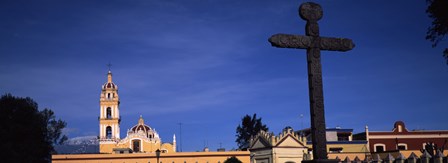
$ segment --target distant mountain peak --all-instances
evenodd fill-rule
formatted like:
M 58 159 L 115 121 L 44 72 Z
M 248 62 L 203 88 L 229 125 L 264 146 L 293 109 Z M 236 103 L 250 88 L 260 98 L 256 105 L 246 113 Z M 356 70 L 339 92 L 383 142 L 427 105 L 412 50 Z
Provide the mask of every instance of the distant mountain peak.
M 68 139 L 64 144 L 67 145 L 97 145 L 98 143 L 98 141 L 97 136 L 79 136 L 81 137 L 76 137 Z

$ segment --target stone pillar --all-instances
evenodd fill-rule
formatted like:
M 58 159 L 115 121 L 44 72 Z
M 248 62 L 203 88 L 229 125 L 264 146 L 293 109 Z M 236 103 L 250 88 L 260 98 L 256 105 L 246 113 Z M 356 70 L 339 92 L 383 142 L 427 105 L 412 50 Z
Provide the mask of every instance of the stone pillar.
M 427 151 L 423 151 L 425 152 L 420 156 L 421 163 L 430 163 L 431 157 L 431 156 Z
M 363 163 L 370 163 L 370 159 L 371 161 L 370 157 L 373 157 L 370 155 L 366 155 L 363 161 Z
M 396 158 L 395 159 L 394 163 L 405 163 L 406 158 L 404 157 L 402 153 L 399 153 L 399 156 Z
M 353 163 L 362 163 L 362 161 L 358 158 L 360 157 L 356 156 L 353 161 Z
M 395 160 L 393 156 L 389 153 L 388 154 L 386 157 L 385 159 L 384 157 L 383 163 L 394 163 L 394 159 Z
M 417 163 L 418 159 L 419 158 L 415 155 L 416 154 L 412 152 L 408 158 L 407 159 L 407 163 Z
M 347 155 L 346 158 L 341 162 L 344 163 L 351 163 L 351 161 L 348 157 Z
M 443 159 L 444 157 L 443 153 L 439 150 L 437 150 L 437 154 L 433 157 L 431 162 L 436 163 L 443 163 Z
M 303 154 L 303 160 L 310 160 L 311 158 L 310 154 L 309 154 L 305 152 Z
M 341 163 L 341 159 L 337 156 L 336 156 L 335 160 L 337 160 L 337 162 Z
M 372 163 L 382 163 L 382 160 L 380 156 L 378 155 L 380 154 L 376 154 L 372 161 Z

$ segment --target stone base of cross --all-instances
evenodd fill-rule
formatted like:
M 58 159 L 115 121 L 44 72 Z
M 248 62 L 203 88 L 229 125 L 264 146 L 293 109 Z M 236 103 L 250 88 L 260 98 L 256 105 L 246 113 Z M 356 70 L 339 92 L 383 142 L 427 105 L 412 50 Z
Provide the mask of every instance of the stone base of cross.
M 324 14 L 320 5 L 312 2 L 305 2 L 299 8 L 299 14 L 301 18 L 307 21 L 305 29 L 306 33 L 306 36 L 299 35 L 277 34 L 272 36 L 269 40 L 273 47 L 286 48 L 307 49 L 307 54 L 308 72 L 310 104 L 312 144 L 313 150 L 313 160 L 303 161 L 303 163 L 329 163 L 338 162 L 338 160 L 329 160 L 327 155 L 326 140 L 326 131 L 324 105 L 322 75 L 320 56 L 320 50 L 339 51 L 347 51 L 352 49 L 355 47 L 351 39 L 341 38 L 319 37 L 319 27 L 317 21 L 321 19 Z

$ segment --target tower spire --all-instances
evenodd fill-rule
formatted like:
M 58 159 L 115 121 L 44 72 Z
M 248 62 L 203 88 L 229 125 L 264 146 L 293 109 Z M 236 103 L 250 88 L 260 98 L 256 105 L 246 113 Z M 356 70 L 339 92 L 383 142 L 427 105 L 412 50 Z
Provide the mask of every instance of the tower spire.
M 111 83 L 112 81 L 112 74 L 110 70 L 109 69 L 107 77 L 108 83 Z
M 112 82 L 112 77 L 111 68 L 112 64 L 110 62 L 106 65 L 108 68 L 108 82 Z

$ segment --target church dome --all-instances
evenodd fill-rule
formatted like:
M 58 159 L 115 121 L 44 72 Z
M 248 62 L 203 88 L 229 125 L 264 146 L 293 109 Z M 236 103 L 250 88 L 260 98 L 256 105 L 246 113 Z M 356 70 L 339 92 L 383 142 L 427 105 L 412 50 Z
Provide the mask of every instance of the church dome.
M 140 133 L 144 134 L 146 138 L 153 139 L 159 138 L 159 137 L 156 131 L 154 130 L 149 126 L 145 124 L 143 119 L 141 115 L 138 124 L 134 126 L 128 131 L 128 135 L 133 133 L 137 133 L 136 134 Z
M 136 125 L 131 128 L 131 131 L 136 132 L 138 132 L 140 130 L 144 131 L 146 134 L 148 131 L 152 131 L 152 128 L 149 126 L 145 124 L 140 124 L 140 123 Z
M 112 88 L 112 89 L 116 89 L 118 87 L 112 82 L 108 82 L 103 85 L 103 89 Z

